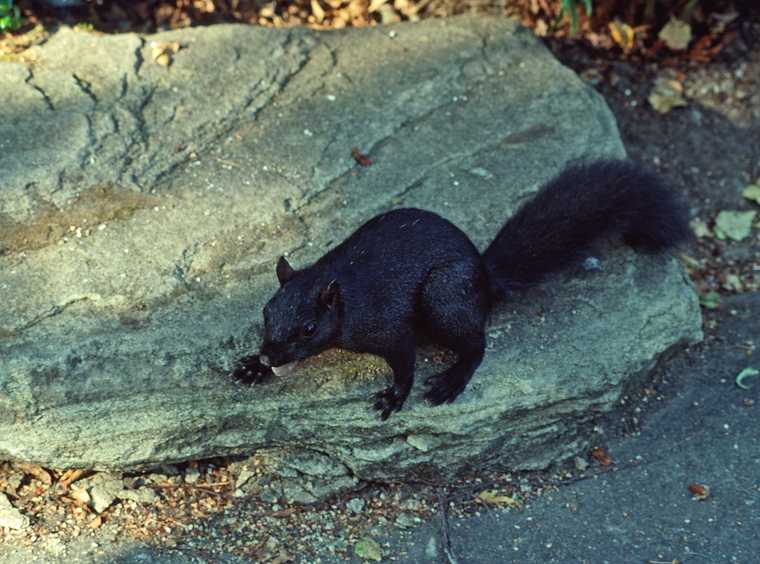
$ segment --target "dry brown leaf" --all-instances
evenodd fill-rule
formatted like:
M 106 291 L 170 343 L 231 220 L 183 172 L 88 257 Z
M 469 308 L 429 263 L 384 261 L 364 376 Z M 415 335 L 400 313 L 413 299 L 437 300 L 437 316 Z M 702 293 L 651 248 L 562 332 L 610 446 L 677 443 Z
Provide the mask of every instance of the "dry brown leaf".
M 315 19 L 318 23 L 322 23 L 325 17 L 325 12 L 321 5 L 320 6 L 319 0 L 311 0 L 311 9 Z
M 162 66 L 167 67 L 171 65 L 173 59 L 173 55 L 177 53 L 182 48 L 179 42 L 155 42 L 151 42 L 151 52 L 153 61 Z
M 612 460 L 603 448 L 599 447 L 594 449 L 590 452 L 590 456 L 599 462 L 603 466 L 608 466 L 612 464 Z
M 614 20 L 608 24 L 611 37 L 615 43 L 621 47 L 624 52 L 628 52 L 634 47 L 635 33 L 633 28 L 627 24 L 618 20 Z
M 356 146 L 351 149 L 351 155 L 360 166 L 367 167 L 372 164 L 372 160 L 360 151 Z
M 544 19 L 538 19 L 535 24 L 534 31 L 537 36 L 542 37 L 546 37 L 548 33 L 548 26 Z
M 60 479 L 58 483 L 67 488 L 73 483 L 91 474 L 93 472 L 88 470 L 80 469 L 69 469 L 71 470 L 66 470 Z
M 53 480 L 50 474 L 43 468 L 34 464 L 22 462 L 17 462 L 13 464 L 14 468 L 35 478 L 46 485 L 52 485 Z
M 683 85 L 676 80 L 661 77 L 655 80 L 654 87 L 649 96 L 649 101 L 652 107 L 658 112 L 664 114 L 670 112 L 673 108 L 686 106 L 688 105 L 682 94 L 683 90 Z
M 91 529 L 95 529 L 99 528 L 102 524 L 103 523 L 103 519 L 102 515 L 97 515 L 89 522 L 87 526 Z
M 710 490 L 708 486 L 702 484 L 694 483 L 688 484 L 688 490 L 692 493 L 694 500 L 705 500 L 710 494 Z

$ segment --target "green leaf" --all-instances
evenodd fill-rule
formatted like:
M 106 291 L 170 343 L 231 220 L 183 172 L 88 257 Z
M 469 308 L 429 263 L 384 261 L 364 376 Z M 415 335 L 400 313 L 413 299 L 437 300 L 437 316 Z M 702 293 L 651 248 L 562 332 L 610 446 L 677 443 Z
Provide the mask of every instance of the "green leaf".
M 495 490 L 486 490 L 481 492 L 478 495 L 476 499 L 485 503 L 505 507 L 520 508 L 521 504 L 519 500 L 513 497 L 501 494 Z
M 9 0 L 6 1 L 0 0 L 0 31 L 11 31 L 19 28 L 23 23 L 23 18 L 21 17 L 19 8 L 13 5 L 13 2 Z
M 705 294 L 700 295 L 699 301 L 701 306 L 707 309 L 717 309 L 720 304 L 720 294 L 714 291 L 710 291 Z
M 754 218 L 757 212 L 753 211 L 739 212 L 741 211 L 721 211 L 716 218 L 716 223 L 715 232 L 717 237 L 722 240 L 729 238 L 737 241 L 741 241 L 750 235 Z
M 359 539 L 354 546 L 354 552 L 356 556 L 365 560 L 380 561 L 382 560 L 382 550 L 379 544 L 372 539 L 364 537 L 366 538 Z
M 692 37 L 692 33 L 691 26 L 687 23 L 674 17 L 670 19 L 668 23 L 662 28 L 657 37 L 664 42 L 671 50 L 685 50 L 688 46 Z
M 760 376 L 760 370 L 751 367 L 747 367 L 740 372 L 736 377 L 735 382 L 738 387 L 745 390 L 749 390 L 750 386 L 744 384 L 743 381 L 747 378 Z
M 690 222 L 690 226 L 693 232 L 697 238 L 701 238 L 711 236 L 712 234 L 709 228 L 705 222 L 699 218 L 695 218 Z
M 745 198 L 753 201 L 760 205 L 760 185 L 758 184 L 748 185 L 743 191 L 742 194 Z

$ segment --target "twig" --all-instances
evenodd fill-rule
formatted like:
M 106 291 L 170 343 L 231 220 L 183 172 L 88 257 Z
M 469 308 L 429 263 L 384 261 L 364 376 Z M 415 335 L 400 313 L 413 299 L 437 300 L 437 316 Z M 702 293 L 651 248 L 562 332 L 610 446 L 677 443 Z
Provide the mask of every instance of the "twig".
M 74 482 L 90 475 L 94 472 L 84 469 L 69 469 L 63 473 L 57 483 L 61 485 L 66 489 Z
M 153 484 L 152 487 L 167 489 L 186 487 L 193 489 L 197 489 L 218 495 L 224 495 L 225 491 L 218 491 L 213 488 L 230 486 L 230 481 L 225 481 L 212 484 L 191 484 L 183 483 L 175 484 L 171 483 L 161 484 Z
M 448 518 L 446 503 L 446 496 L 442 488 L 438 488 L 436 492 L 438 500 L 438 506 L 441 519 L 441 527 L 443 546 L 443 550 L 449 564 L 457 564 L 457 561 L 453 553 L 451 546 L 450 532 Z

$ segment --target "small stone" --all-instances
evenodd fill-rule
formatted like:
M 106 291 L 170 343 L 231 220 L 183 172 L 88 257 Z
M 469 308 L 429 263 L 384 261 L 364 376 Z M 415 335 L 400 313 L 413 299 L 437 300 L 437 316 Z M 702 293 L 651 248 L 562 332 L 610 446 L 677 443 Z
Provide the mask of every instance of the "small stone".
M 377 561 L 381 561 L 383 554 L 380 545 L 372 539 L 368 538 L 361 538 L 354 546 L 354 552 L 357 557 L 367 560 Z
M 4 493 L 0 493 L 0 528 L 6 528 L 16 530 L 24 529 L 29 526 L 29 518 L 21 513 L 21 512 L 12 505 L 7 497 Z
M 116 476 L 104 473 L 100 473 L 86 479 L 78 481 L 76 486 L 72 491 L 72 496 L 80 500 L 89 504 L 97 513 L 101 513 L 110 507 L 116 500 L 119 493 L 124 489 L 122 480 Z
M 274 503 L 278 501 L 279 498 L 271 489 L 267 488 L 261 491 L 260 497 L 262 501 L 269 503 Z
M 189 484 L 193 484 L 197 482 L 200 478 L 200 472 L 197 467 L 192 467 L 187 469 L 185 473 L 184 478 L 185 483 Z
M 488 179 L 493 178 L 493 174 L 485 168 L 480 167 L 476 167 L 469 170 L 470 173 L 477 176 Z
M 406 513 L 400 513 L 397 517 L 394 523 L 395 527 L 402 529 L 406 529 L 413 528 L 417 524 L 416 520 L 412 514 Z
M 435 536 L 431 536 L 428 541 L 425 551 L 426 556 L 432 561 L 437 561 L 439 556 L 438 555 L 438 544 L 437 540 Z
M 574 462 L 576 469 L 580 471 L 584 471 L 589 467 L 589 463 L 584 459 L 580 457 L 575 457 Z
M 269 536 L 265 542 L 264 546 L 267 551 L 273 552 L 279 547 L 280 543 L 274 536 Z
M 236 480 L 236 486 L 239 488 L 243 488 L 250 480 L 250 479 L 254 477 L 255 473 L 249 468 L 244 466 L 241 470 Z
M 11 475 L 6 479 L 7 488 L 11 493 L 15 493 L 21 485 L 24 479 L 24 475 L 20 473 L 15 473 Z
M 358 514 L 364 509 L 365 505 L 365 501 L 360 498 L 353 498 L 346 503 L 346 507 L 352 512 Z
M 151 504 L 158 500 L 158 496 L 155 491 L 146 487 L 145 487 L 134 490 L 123 490 L 117 494 L 118 499 L 129 500 L 142 504 Z
M 74 499 L 90 506 L 91 500 L 89 493 L 86 489 L 79 486 L 74 486 L 69 492 L 69 496 Z

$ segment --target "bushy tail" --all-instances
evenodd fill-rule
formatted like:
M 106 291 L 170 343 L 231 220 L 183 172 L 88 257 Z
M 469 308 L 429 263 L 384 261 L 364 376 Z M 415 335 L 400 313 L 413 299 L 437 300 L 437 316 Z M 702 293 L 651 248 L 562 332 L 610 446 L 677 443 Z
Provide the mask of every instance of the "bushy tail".
M 510 291 L 539 283 L 546 275 L 572 265 L 593 240 L 618 233 L 628 245 L 645 251 L 655 252 L 676 246 L 690 238 L 687 209 L 657 176 L 631 161 L 607 160 L 571 166 L 546 185 L 507 222 L 483 255 L 494 296 L 504 298 Z

